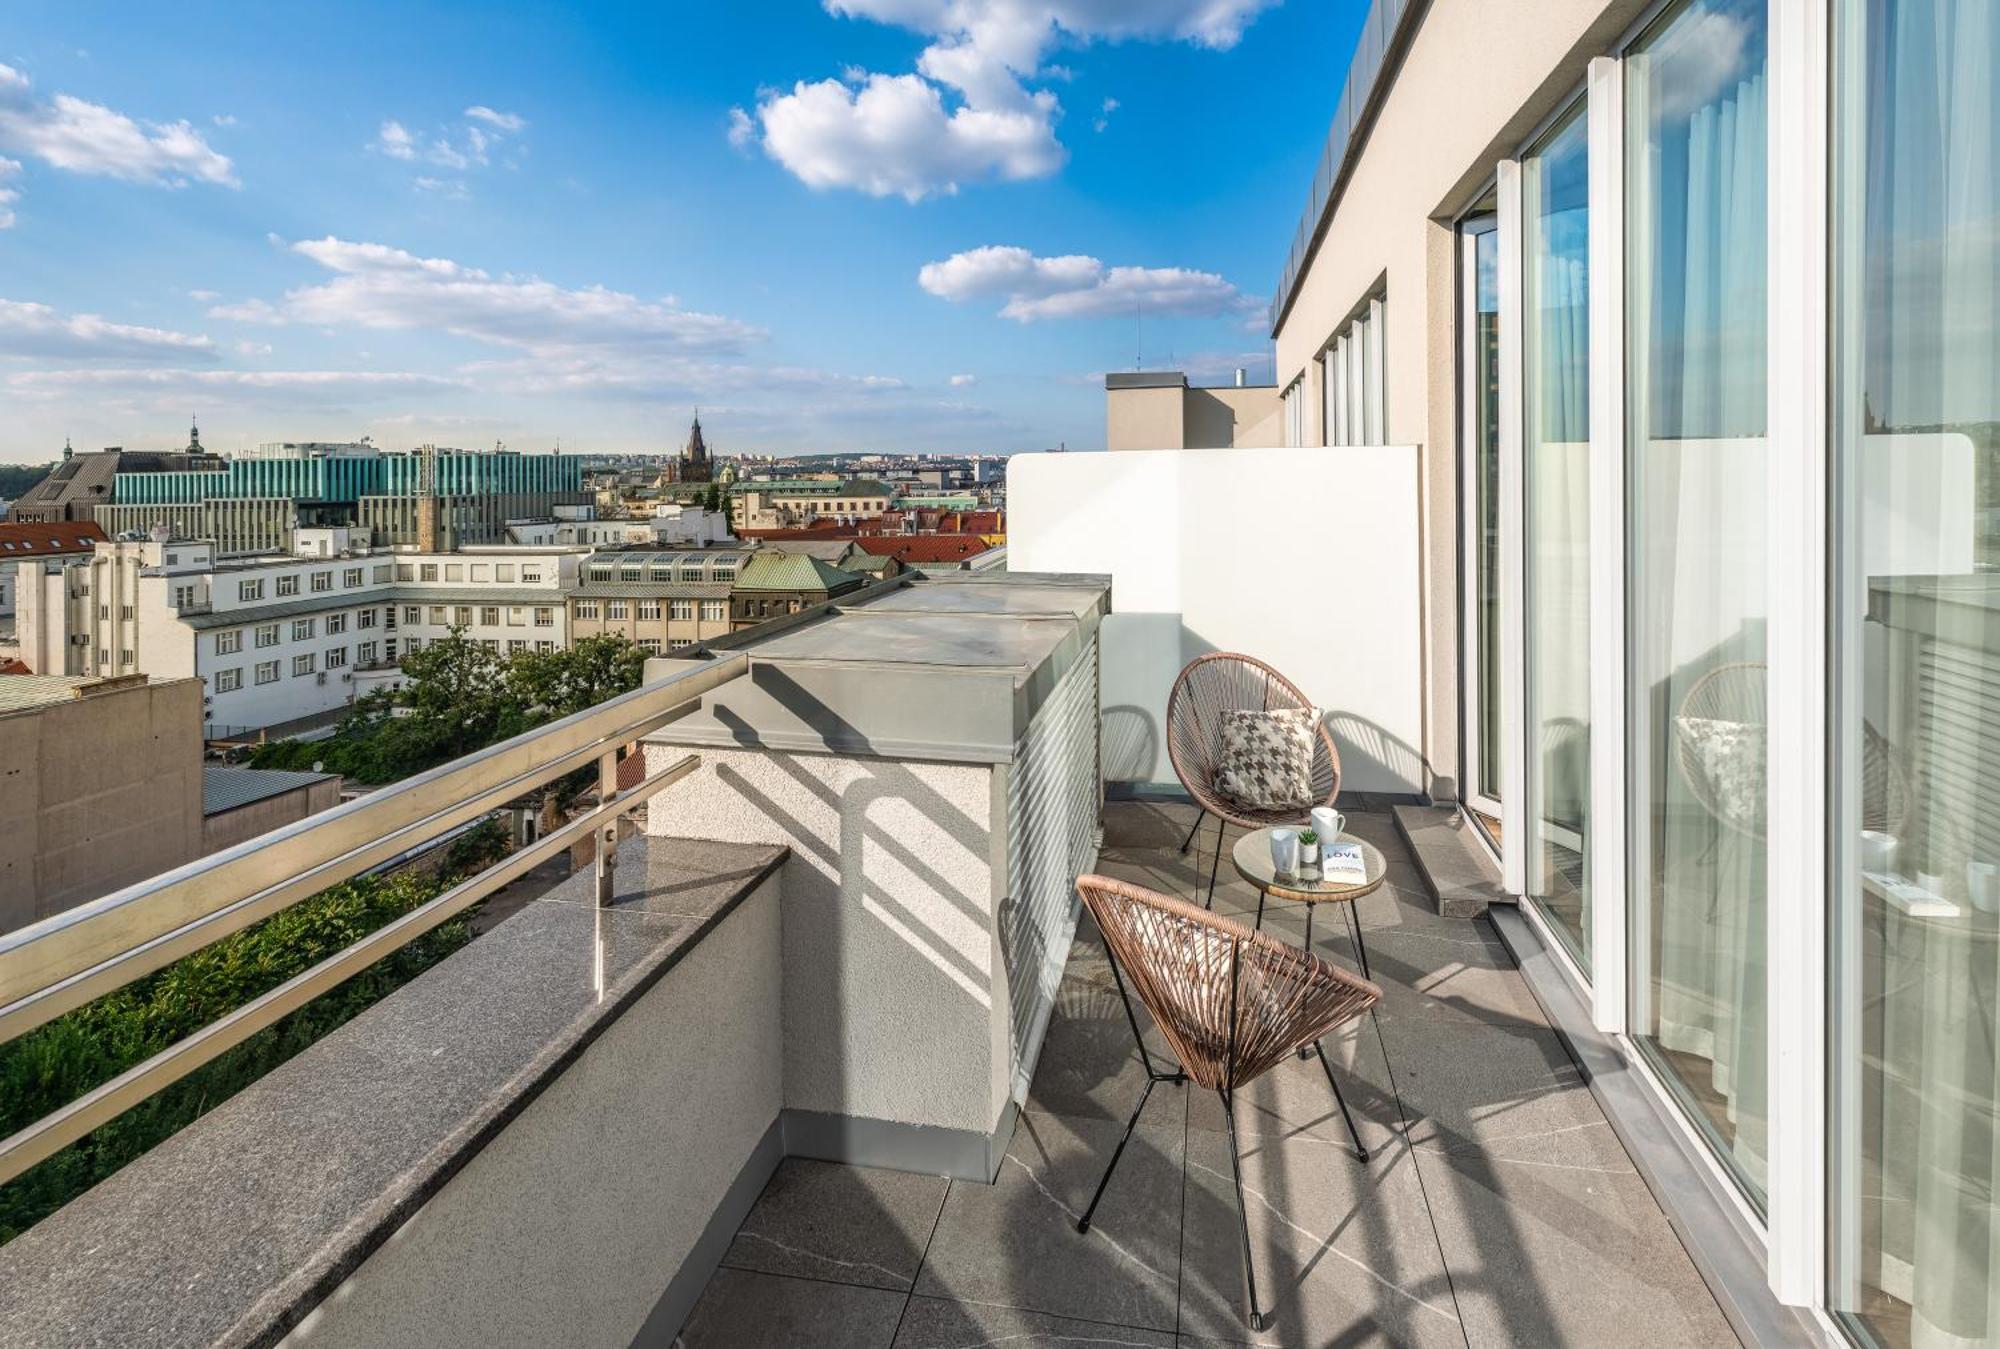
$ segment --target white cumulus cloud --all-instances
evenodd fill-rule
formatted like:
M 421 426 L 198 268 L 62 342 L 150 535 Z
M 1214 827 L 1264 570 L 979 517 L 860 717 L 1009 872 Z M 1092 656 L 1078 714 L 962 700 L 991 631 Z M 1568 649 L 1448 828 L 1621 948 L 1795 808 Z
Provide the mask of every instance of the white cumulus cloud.
M 464 121 L 425 133 L 416 132 L 397 118 L 383 119 L 370 149 L 391 159 L 464 173 L 489 166 L 496 155 L 509 148 L 519 154 L 520 146 L 509 140 L 529 125 L 523 116 L 476 104 L 464 110 Z M 412 181 L 417 190 L 456 196 L 468 195 L 462 180 L 444 180 L 432 175 L 420 175 Z M 513 159 L 507 159 L 507 167 L 514 167 Z
M 1107 266 L 1089 255 L 1037 256 L 1021 246 L 984 246 L 923 266 L 917 279 L 924 290 L 950 302 L 1001 299 L 1000 315 L 1022 322 L 1064 318 L 1094 318 L 1143 314 L 1209 318 L 1244 318 L 1255 315 L 1260 305 L 1216 273 L 1177 267 Z
M 45 304 L 0 299 L 0 354 L 41 359 L 141 361 L 171 364 L 211 361 L 215 355 L 215 344 L 207 337 L 156 328 L 115 323 L 93 314 L 63 314 Z
M 710 354 L 735 351 L 763 336 L 761 328 L 726 317 L 685 310 L 668 300 L 648 300 L 600 286 L 569 289 L 533 276 L 498 275 L 445 258 L 424 258 L 388 245 L 328 238 L 290 243 L 289 250 L 334 274 L 331 280 L 288 291 L 277 303 L 255 300 L 211 308 L 212 317 L 248 322 L 383 329 L 438 330 L 490 344 L 551 356 L 597 350 Z
M 464 109 L 464 115 L 469 118 L 485 122 L 503 132 L 516 133 L 524 129 L 527 124 L 526 119 L 517 114 L 501 111 L 482 105 L 475 105 Z
M 951 386 L 957 388 L 969 387 L 977 383 L 977 378 L 974 374 L 962 373 L 950 376 L 948 381 Z
M 899 195 L 912 202 L 934 194 L 953 194 L 962 182 L 987 178 L 1024 179 L 1045 176 L 1059 168 L 1066 157 L 1052 132 L 1053 96 L 1039 93 L 1026 109 L 994 110 L 963 105 L 948 110 L 938 87 L 915 75 L 874 75 L 857 89 L 834 80 L 797 84 L 792 92 L 767 98 L 757 111 L 765 150 L 810 187 L 851 187 L 875 196 Z
M 60 92 L 50 99 L 39 98 L 26 74 L 0 63 L 0 150 L 30 157 L 63 171 L 160 186 L 181 187 L 194 182 L 240 187 L 230 159 L 214 150 L 188 121 L 141 122 L 105 106 Z M 0 156 L 0 228 L 13 223 L 11 204 L 19 195 L 11 183 L 19 177 L 20 163 Z
M 955 192 L 964 182 L 1040 178 L 1056 172 L 1068 158 L 1054 131 L 1063 109 L 1053 91 L 1029 85 L 1068 79 L 1068 68 L 1043 65 L 1055 44 L 1136 39 L 1183 41 L 1221 50 L 1235 44 L 1254 17 L 1277 0 L 823 0 L 828 12 L 914 30 L 933 40 L 919 56 L 915 73 L 891 74 L 847 68 L 842 79 L 805 80 L 761 98 L 754 113 L 732 110 L 728 137 L 739 148 L 756 143 L 802 181 L 816 188 L 841 187 L 914 201 Z M 1097 119 L 1098 128 L 1116 104 L 1107 100 Z
M 387 156 L 402 160 L 415 160 L 416 148 L 414 137 L 400 122 L 391 119 L 382 122 L 374 148 Z

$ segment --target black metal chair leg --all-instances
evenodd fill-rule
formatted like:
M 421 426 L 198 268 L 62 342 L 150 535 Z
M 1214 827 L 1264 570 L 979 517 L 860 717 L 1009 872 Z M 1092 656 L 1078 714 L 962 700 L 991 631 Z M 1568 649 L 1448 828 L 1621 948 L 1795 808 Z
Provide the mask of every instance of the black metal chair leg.
M 1321 1045 L 1316 1040 L 1312 1046 L 1318 1056 L 1339 1108 L 1350 1132 L 1359 1159 L 1365 1163 L 1369 1157 L 1368 1151 L 1360 1139 L 1357 1127 L 1337 1083 L 1334 1073 Z
M 1259 893 L 1259 902 L 1255 920 L 1252 930 L 1261 931 L 1261 925 L 1268 893 L 1260 888 Z
M 1268 1327 L 1268 1321 L 1258 1309 L 1251 1241 L 1247 1221 L 1247 1211 L 1231 1097 L 1228 1093 L 1219 1092 L 1224 1108 L 1231 1154 L 1231 1160 L 1242 1239 L 1243 1269 L 1248 1320 L 1251 1329 L 1261 1332 Z
M 1146 1072 L 1150 1082 L 1168 1081 L 1183 1082 L 1187 1079 L 1184 1072 L 1162 1073 L 1155 1068 L 1146 1045 L 1115 957 L 1111 956 L 1107 946 L 1106 955 L 1117 985 L 1126 1014 Z
M 1311 953 L 1314 915 L 1318 905 L 1314 903 L 1309 903 L 1305 906 L 1306 911 L 1304 949 Z M 1309 1049 L 1305 1046 L 1301 1046 L 1297 1052 L 1300 1060 L 1305 1060 L 1309 1055 Z
M 1179 853 L 1186 854 L 1206 816 L 1205 807 L 1198 812 L 1197 818 L 1179 849 Z
M 1092 1215 L 1106 1189 L 1117 1164 L 1133 1132 L 1153 1088 L 1159 1079 L 1149 1076 L 1147 1083 L 1131 1116 L 1126 1129 L 1115 1149 L 1109 1164 L 1088 1206 L 1075 1225 L 1079 1233 L 1087 1233 Z
M 1215 885 L 1219 868 L 1219 856 L 1226 828 L 1224 821 L 1218 817 L 1218 825 L 1215 848 L 1213 854 L 1205 907 L 1212 911 Z
M 1362 928 L 1356 911 L 1354 901 L 1349 901 L 1346 905 L 1348 923 L 1352 934 L 1359 965 L 1364 978 L 1372 979 L 1364 940 L 1362 936 Z

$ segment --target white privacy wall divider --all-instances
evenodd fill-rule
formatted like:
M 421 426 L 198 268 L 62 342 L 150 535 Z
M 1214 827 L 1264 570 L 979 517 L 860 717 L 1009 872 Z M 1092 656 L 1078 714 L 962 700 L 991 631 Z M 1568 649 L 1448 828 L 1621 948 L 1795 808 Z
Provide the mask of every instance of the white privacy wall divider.
M 1175 781 L 1164 743 L 1164 714 L 1173 679 L 1185 662 L 1209 650 L 1236 650 L 1268 660 L 1327 712 L 1341 753 L 1345 789 L 1407 793 L 1423 791 L 1419 452 L 1408 446 L 1132 451 L 1019 455 L 1008 465 L 1009 567 L 1017 572 L 1087 572 L 1112 576 L 1112 610 L 1100 633 L 1104 774 L 1107 781 L 1163 786 Z

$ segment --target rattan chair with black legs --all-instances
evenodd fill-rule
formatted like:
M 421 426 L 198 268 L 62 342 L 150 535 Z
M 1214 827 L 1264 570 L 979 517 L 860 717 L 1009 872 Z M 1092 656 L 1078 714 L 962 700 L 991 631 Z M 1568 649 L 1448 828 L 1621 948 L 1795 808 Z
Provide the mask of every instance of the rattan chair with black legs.
M 1170 694 L 1166 719 L 1166 746 L 1177 777 L 1200 810 L 1180 852 L 1187 853 L 1205 819 L 1214 816 L 1217 826 L 1205 901 L 1211 908 L 1226 823 L 1247 829 L 1308 824 L 1311 806 L 1334 804 L 1340 790 L 1340 761 L 1333 737 L 1322 720 L 1316 727 L 1310 773 L 1310 798 L 1291 809 L 1255 810 L 1230 799 L 1215 788 L 1221 763 L 1224 714 L 1231 711 L 1284 711 L 1310 709 L 1313 705 L 1298 688 L 1270 665 L 1247 655 L 1216 651 L 1193 660 L 1180 672 Z M 1199 857 L 1196 853 L 1196 888 L 1200 892 Z
M 1080 877 L 1077 888 L 1100 929 L 1149 1080 L 1077 1229 L 1085 1233 L 1155 1084 L 1186 1079 L 1218 1093 L 1224 1107 L 1241 1232 L 1245 1296 L 1249 1326 L 1261 1332 L 1269 1322 L 1259 1308 L 1233 1111 L 1234 1095 L 1261 1075 L 1308 1046 L 1316 1052 L 1361 1161 L 1369 1156 L 1319 1040 L 1337 1027 L 1368 1012 L 1381 998 L 1381 989 L 1310 954 L 1192 904 L 1133 884 L 1093 875 Z M 1156 1070 L 1129 1001 L 1134 990 L 1182 1067 L 1179 1074 Z

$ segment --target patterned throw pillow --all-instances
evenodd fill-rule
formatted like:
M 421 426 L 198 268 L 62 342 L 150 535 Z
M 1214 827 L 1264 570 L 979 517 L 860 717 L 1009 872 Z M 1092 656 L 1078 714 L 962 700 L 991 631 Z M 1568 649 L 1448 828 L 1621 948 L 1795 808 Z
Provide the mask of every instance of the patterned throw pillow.
M 1214 786 L 1222 797 L 1248 811 L 1303 811 L 1314 803 L 1311 771 L 1319 714 L 1314 708 L 1276 711 L 1226 711 L 1223 715 L 1220 759 Z
M 1767 728 L 1762 724 L 1684 716 L 1677 718 L 1679 735 L 1693 752 L 1715 813 L 1726 823 L 1760 838 L 1765 830 Z

